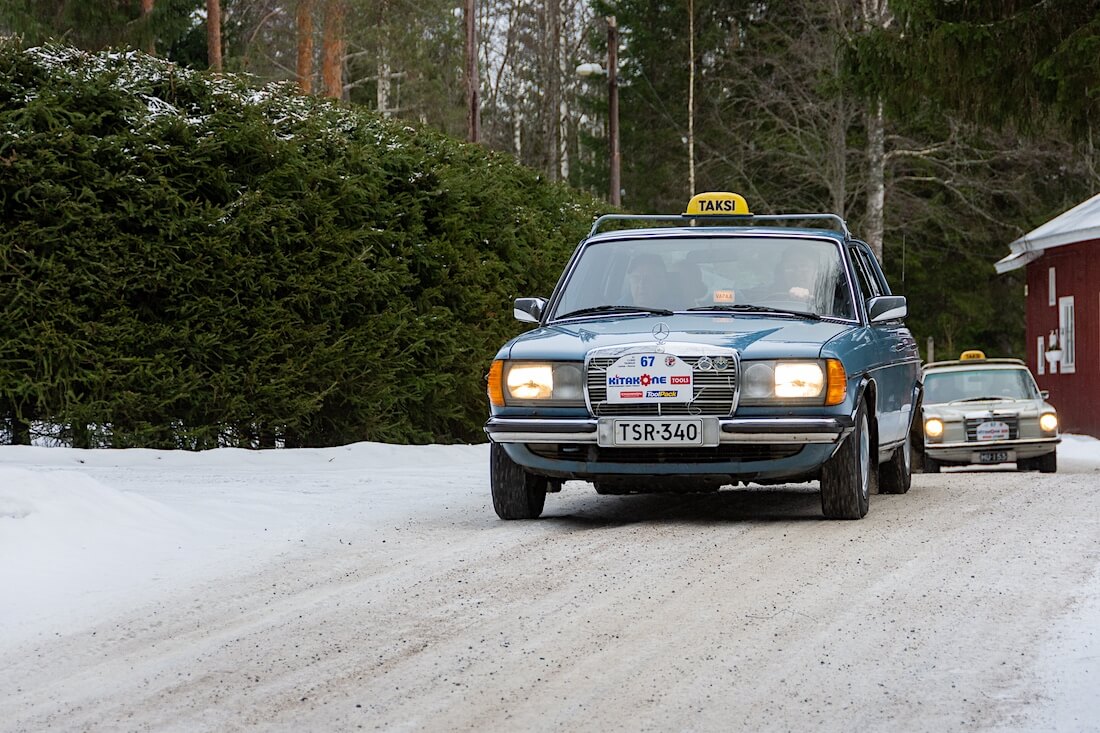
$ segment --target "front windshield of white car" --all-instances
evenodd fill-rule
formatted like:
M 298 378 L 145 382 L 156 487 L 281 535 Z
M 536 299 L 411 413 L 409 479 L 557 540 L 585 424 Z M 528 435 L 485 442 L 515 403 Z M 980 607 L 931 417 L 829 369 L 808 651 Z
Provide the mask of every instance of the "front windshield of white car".
M 570 274 L 551 317 L 556 318 L 614 312 L 628 312 L 631 307 L 661 311 L 748 311 L 769 309 L 851 320 L 855 318 L 849 284 L 838 243 L 824 239 L 778 236 L 681 236 L 613 239 L 587 245 Z
M 929 372 L 925 377 L 924 404 L 937 404 L 961 401 L 974 401 L 1004 399 L 1034 399 L 1038 397 L 1037 389 L 1029 372 L 1024 369 L 970 369 L 959 371 Z

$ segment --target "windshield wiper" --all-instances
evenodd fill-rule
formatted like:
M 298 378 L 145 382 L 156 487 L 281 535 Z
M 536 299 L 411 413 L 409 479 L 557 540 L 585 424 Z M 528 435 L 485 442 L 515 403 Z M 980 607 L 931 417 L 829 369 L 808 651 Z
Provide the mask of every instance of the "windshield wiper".
M 952 400 L 951 403 L 982 401 L 991 401 L 1014 400 L 1018 398 L 1007 396 L 981 396 L 979 397 L 974 397 Z
M 715 304 L 713 305 L 692 307 L 687 309 L 689 311 L 723 311 L 757 313 L 770 313 L 788 315 L 816 320 L 821 320 L 821 316 L 816 313 L 790 310 L 758 305 L 746 304 Z
M 674 315 L 674 311 L 666 309 L 654 308 L 642 306 L 610 305 L 602 305 L 584 308 L 561 315 L 554 316 L 557 319 L 568 318 L 572 317 L 595 314 L 626 313 L 645 313 L 666 316 L 670 316 Z

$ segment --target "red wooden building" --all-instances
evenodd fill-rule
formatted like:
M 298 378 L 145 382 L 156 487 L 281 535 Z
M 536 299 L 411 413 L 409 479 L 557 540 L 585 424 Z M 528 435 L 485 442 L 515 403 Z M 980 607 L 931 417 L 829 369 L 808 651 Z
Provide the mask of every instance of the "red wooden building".
M 995 264 L 999 274 L 1026 266 L 1026 327 L 1028 350 L 1027 362 L 1041 389 L 1050 391 L 1050 401 L 1058 411 L 1062 431 L 1100 437 L 1100 194 L 1044 224 L 1010 244 L 1011 254 Z

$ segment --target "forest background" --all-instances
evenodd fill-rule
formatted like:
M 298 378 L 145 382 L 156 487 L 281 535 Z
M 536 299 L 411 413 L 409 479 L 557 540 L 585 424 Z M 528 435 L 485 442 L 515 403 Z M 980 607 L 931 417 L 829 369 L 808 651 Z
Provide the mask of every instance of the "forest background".
M 451 0 L 10 0 L 0 6 L 0 35 L 17 35 L 26 47 L 52 38 L 83 49 L 137 48 L 189 68 L 245 72 L 259 83 L 289 79 L 303 92 L 340 98 L 359 108 L 462 139 L 471 137 L 464 20 L 474 18 L 479 127 L 474 134 L 480 146 L 512 157 L 544 179 L 606 197 L 608 174 L 608 80 L 578 76 L 578 65 L 607 63 L 608 18 L 616 20 L 623 209 L 640 212 L 676 212 L 696 190 L 736 190 L 746 195 L 755 212 L 830 211 L 840 214 L 880 255 L 894 290 L 910 297 L 910 325 L 922 347 L 933 338 L 938 357 L 977 347 L 998 355 L 1023 355 L 1023 285 L 1020 272 L 996 275 L 991 264 L 1007 253 L 1008 242 L 1097 192 L 1100 158 L 1093 144 L 1100 12 L 1097 1 L 937 2 L 929 0 L 808 0 L 797 2 L 722 0 L 470 0 L 465 8 Z M 411 439 L 441 439 L 438 430 Z

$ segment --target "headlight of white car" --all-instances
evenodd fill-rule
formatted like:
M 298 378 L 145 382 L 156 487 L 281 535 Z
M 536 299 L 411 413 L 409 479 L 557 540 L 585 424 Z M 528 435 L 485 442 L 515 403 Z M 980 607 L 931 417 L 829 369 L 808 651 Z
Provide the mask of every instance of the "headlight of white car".
M 935 417 L 931 417 L 925 420 L 924 427 L 926 436 L 931 440 L 935 441 L 942 438 L 944 430 L 944 425 L 941 419 Z
M 1058 420 L 1056 415 L 1052 413 L 1045 413 L 1040 417 L 1039 424 L 1041 429 L 1047 433 L 1055 433 L 1058 428 Z

